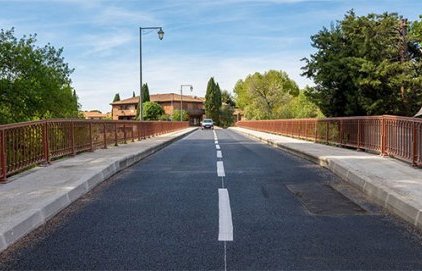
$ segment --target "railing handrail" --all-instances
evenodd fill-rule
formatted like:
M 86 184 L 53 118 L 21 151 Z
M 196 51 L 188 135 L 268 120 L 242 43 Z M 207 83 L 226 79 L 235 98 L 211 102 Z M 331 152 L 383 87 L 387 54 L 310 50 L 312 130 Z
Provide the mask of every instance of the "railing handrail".
M 189 126 L 189 122 L 167 121 L 95 120 L 75 119 L 50 119 L 46 120 L 32 121 L 12 124 L 0 125 L 0 182 L 5 181 L 6 177 L 10 175 L 41 163 L 49 163 L 52 159 L 56 159 L 64 156 L 71 155 L 86 151 L 93 151 L 97 148 L 107 148 L 107 145 L 113 144 L 116 146 L 120 143 L 125 143 L 153 136 L 185 128 Z
M 349 147 L 377 152 L 382 155 L 394 157 L 411 163 L 415 166 L 422 166 L 422 119 L 418 118 L 389 115 L 383 115 L 379 116 L 365 116 L 311 119 L 290 119 L 268 120 L 247 120 L 236 122 L 237 126 L 304 139 L 327 144 L 334 144 L 338 146 Z

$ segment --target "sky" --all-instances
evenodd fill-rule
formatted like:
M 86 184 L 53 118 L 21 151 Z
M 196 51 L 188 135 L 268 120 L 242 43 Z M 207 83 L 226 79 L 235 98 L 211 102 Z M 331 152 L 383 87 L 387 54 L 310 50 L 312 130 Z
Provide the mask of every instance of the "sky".
M 358 16 L 370 13 L 396 12 L 412 21 L 417 20 L 422 12 L 422 0 L 198 0 L 0 0 L 0 29 L 15 28 L 15 37 L 36 33 L 39 47 L 49 43 L 58 48 L 64 47 L 63 56 L 70 67 L 75 69 L 71 77 L 83 110 L 98 109 L 106 113 L 111 110 L 110 104 L 115 94 L 119 93 L 122 99 L 132 97 L 133 91 L 139 93 L 139 27 L 162 27 L 165 33 L 163 40 L 159 40 L 156 31 L 144 30 L 142 35 L 143 81 L 149 84 L 150 94 L 161 93 L 180 93 L 181 84 L 193 84 L 193 92 L 186 88 L 182 89 L 184 95 L 205 96 L 207 81 L 213 76 L 222 89 L 232 92 L 236 82 L 255 72 L 264 72 L 272 69 L 285 71 L 301 88 L 313 84 L 311 80 L 301 76 L 302 58 L 309 57 L 314 51 L 309 38 L 322 29 L 343 18 L 347 11 L 353 9 Z

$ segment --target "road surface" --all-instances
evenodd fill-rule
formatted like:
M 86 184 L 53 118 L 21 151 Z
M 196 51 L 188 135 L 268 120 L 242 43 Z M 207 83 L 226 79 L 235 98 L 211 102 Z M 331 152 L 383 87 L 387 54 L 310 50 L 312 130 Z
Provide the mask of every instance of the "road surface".
M 373 210 L 362 208 L 326 184 L 338 181 L 334 175 L 316 165 L 228 130 L 199 130 L 142 161 L 100 185 L 61 213 L 48 223 L 19 242 L 0 256 L 0 269 L 147 269 L 151 270 L 188 269 L 238 270 L 281 269 L 422 269 L 422 239 L 404 224 L 389 216 Z

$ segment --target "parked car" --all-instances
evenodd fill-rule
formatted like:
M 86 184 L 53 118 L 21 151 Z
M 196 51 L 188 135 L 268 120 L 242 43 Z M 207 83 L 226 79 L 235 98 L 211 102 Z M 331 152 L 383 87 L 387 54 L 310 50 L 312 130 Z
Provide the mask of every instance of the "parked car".
M 204 129 L 214 129 L 214 125 L 212 124 L 214 124 L 212 119 L 204 119 L 201 123 L 201 128 Z

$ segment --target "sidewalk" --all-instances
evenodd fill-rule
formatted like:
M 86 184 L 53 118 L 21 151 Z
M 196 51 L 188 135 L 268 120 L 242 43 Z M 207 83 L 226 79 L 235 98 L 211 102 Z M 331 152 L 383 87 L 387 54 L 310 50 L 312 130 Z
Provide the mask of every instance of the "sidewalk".
M 150 155 L 198 128 L 188 128 L 183 130 L 128 144 L 122 144 L 117 147 L 110 147 L 106 150 L 102 149 L 91 152 L 83 153 L 76 156 L 59 160 L 46 167 L 39 167 L 8 178 L 11 182 L 0 185 L 0 252 L 4 250 L 19 239 L 46 222 L 56 214 L 97 185 L 111 176 Z
M 312 161 L 328 169 L 344 180 L 364 192 L 369 198 L 393 213 L 422 230 L 422 169 L 413 168 L 412 166 L 397 160 L 363 152 L 325 145 L 283 136 L 260 132 L 238 127 L 232 127 L 231 130 L 244 134 L 280 148 L 301 157 Z

